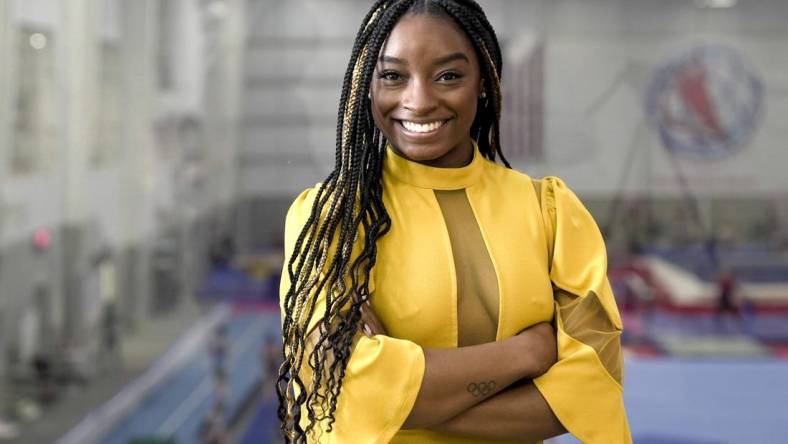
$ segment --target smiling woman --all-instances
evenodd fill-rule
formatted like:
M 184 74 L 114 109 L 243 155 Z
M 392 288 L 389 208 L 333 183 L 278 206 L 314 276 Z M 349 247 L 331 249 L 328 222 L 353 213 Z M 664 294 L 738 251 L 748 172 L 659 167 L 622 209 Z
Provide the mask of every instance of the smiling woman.
M 585 443 L 631 443 L 621 389 L 620 319 L 606 276 L 605 248 L 597 225 L 573 193 L 556 177 L 534 180 L 509 168 L 499 143 L 501 53 L 495 33 L 480 6 L 472 0 L 379 0 L 364 19 L 352 52 L 339 104 L 336 165 L 325 181 L 303 192 L 291 206 L 286 223 L 286 262 L 281 288 L 285 360 L 277 382 L 282 429 L 288 442 L 379 443 L 531 443 L 569 431 Z

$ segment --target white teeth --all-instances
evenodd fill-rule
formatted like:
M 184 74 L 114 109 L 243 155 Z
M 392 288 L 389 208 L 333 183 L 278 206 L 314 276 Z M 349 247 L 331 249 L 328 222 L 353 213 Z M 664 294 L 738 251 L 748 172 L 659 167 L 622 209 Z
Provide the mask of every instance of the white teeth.
M 402 125 L 409 131 L 419 133 L 426 133 L 434 131 L 441 127 L 446 121 L 438 121 L 422 124 L 417 123 L 403 120 Z

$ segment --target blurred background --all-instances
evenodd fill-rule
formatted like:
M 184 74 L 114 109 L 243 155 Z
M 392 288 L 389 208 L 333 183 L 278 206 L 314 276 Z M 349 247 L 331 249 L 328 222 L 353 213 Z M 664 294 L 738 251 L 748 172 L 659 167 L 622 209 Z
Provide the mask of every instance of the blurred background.
M 0 0 L 0 443 L 279 443 L 272 388 L 280 348 L 277 294 L 282 258 L 283 217 L 296 194 L 324 178 L 333 165 L 336 113 L 342 78 L 356 30 L 370 3 L 359 0 Z M 585 201 L 607 238 L 612 281 L 625 324 L 626 368 L 625 397 L 635 442 L 657 444 L 788 443 L 788 173 L 788 2 L 781 0 L 481 0 L 505 50 L 503 147 L 514 167 L 534 176 L 559 175 Z M 550 442 L 575 442 L 564 436 Z

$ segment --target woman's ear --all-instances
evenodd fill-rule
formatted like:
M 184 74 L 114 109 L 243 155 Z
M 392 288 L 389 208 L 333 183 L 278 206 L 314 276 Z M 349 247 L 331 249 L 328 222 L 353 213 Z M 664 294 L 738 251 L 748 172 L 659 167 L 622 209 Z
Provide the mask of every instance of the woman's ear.
M 485 79 L 481 79 L 480 81 L 479 88 L 479 93 L 478 95 L 479 99 L 485 99 L 487 95 L 486 94 L 484 80 Z

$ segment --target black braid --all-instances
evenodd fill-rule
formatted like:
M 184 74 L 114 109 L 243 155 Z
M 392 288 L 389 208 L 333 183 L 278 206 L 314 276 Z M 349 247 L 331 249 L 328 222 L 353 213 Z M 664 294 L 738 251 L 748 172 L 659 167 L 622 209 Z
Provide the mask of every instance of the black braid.
M 471 131 L 483 156 L 494 161 L 498 155 L 505 165 L 509 166 L 501 151 L 499 139 L 499 120 L 501 108 L 500 77 L 502 65 L 501 54 L 496 35 L 477 2 L 470 0 L 377 0 L 365 17 L 357 34 L 343 81 L 338 113 L 335 168 L 318 188 L 310 215 L 296 242 L 287 265 L 290 284 L 283 301 L 283 353 L 285 358 L 277 378 L 278 414 L 287 443 L 302 443 L 325 427 L 325 432 L 331 432 L 335 419 L 335 413 L 354 339 L 361 321 L 361 307 L 369 298 L 370 275 L 376 261 L 377 241 L 390 230 L 391 220 L 383 202 L 382 168 L 388 142 L 374 123 L 368 95 L 381 48 L 398 21 L 406 13 L 427 13 L 450 18 L 465 32 L 477 53 L 487 99 L 481 99 Z M 309 320 L 316 316 L 318 295 L 325 295 L 325 311 L 316 326 L 318 335 L 311 351 L 306 357 Z M 311 381 L 303 381 L 303 370 L 311 370 Z M 352 247 L 360 245 L 362 250 L 354 252 Z

